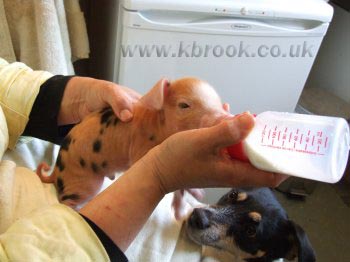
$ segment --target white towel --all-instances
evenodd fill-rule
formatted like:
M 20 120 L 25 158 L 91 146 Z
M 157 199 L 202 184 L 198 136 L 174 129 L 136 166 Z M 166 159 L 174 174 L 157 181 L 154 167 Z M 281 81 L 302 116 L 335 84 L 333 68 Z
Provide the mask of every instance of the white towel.
M 170 261 L 175 249 L 181 228 L 181 223 L 175 220 L 171 207 L 172 197 L 173 194 L 169 194 L 161 201 L 139 234 L 129 247 L 126 254 L 130 261 L 134 262 L 135 261 L 151 262 L 156 261 Z
M 16 144 L 14 149 L 8 149 L 5 153 L 2 160 L 10 160 L 16 163 L 17 166 L 26 167 L 33 171 L 35 171 L 40 163 L 45 162 L 53 168 L 54 163 L 55 164 L 59 149 L 59 146 L 46 141 L 34 138 L 28 137 L 21 137 Z
M 178 239 L 181 231 L 182 223 L 181 221 L 176 221 L 172 207 L 173 194 L 171 193 L 165 196 L 160 202 L 142 229 L 126 251 L 126 255 L 131 262 L 152 262 L 157 261 L 166 262 L 172 261 L 172 257 L 178 244 Z M 101 190 L 103 190 L 114 182 L 106 178 Z M 122 175 L 121 173 L 116 175 L 116 180 Z M 179 249 L 180 251 L 183 247 L 182 245 Z

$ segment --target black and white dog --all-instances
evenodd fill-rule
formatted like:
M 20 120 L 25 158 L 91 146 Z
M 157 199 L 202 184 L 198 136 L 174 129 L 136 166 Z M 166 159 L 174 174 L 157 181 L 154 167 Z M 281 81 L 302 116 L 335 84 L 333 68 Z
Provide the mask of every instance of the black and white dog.
M 312 247 L 303 229 L 288 218 L 286 213 L 269 188 L 239 188 L 233 189 L 222 197 L 217 204 L 205 207 L 195 208 L 192 213 L 186 221 L 186 230 L 189 237 L 195 242 L 201 245 L 215 247 L 217 253 L 228 252 L 231 256 L 229 260 L 234 261 L 263 262 L 273 261 L 277 259 L 284 258 L 290 260 L 297 258 L 299 262 L 309 262 L 316 261 L 315 255 Z M 224 259 L 215 260 L 207 259 L 203 256 L 202 261 L 224 261 Z

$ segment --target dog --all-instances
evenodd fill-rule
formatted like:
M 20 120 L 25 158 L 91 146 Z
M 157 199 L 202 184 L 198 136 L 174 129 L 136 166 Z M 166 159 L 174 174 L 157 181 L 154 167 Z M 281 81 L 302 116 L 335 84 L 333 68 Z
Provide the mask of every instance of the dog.
M 191 240 L 198 244 L 215 248 L 206 248 L 202 254 L 202 261 L 218 261 L 223 262 L 225 259 L 215 260 L 211 260 L 210 257 L 220 255 L 224 257 L 223 252 L 229 256 L 229 261 L 263 262 L 267 262 L 282 258 L 289 260 L 297 258 L 299 262 L 311 262 L 316 261 L 315 253 L 305 232 L 301 227 L 288 218 L 287 214 L 275 197 L 272 191 L 268 188 L 234 188 L 220 198 L 216 205 L 212 205 L 204 207 L 195 208 L 185 222 L 185 226 L 187 234 Z

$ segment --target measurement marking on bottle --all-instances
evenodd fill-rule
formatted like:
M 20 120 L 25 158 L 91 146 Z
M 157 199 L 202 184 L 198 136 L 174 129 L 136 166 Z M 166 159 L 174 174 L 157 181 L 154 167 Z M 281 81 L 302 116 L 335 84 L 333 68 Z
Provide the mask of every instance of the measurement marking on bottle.
M 317 156 L 327 155 L 325 154 L 330 146 L 330 144 L 332 137 L 328 136 L 327 130 L 322 130 L 321 128 L 314 130 L 308 128 L 304 128 L 304 126 L 297 126 L 294 128 L 284 126 L 276 124 L 270 125 L 264 123 L 261 130 L 261 135 L 260 139 L 261 143 L 261 146 L 272 148 L 276 150 L 280 150 Z
M 265 142 L 264 141 L 265 136 L 266 132 L 266 129 L 267 125 L 265 125 L 263 131 L 262 132 L 262 136 L 261 143 Z
M 278 150 L 288 151 L 298 153 L 321 156 L 325 155 L 325 150 L 327 150 L 331 141 L 329 136 L 327 136 L 327 132 L 322 130 L 317 130 L 313 131 L 310 129 L 305 129 L 296 127 L 296 129 L 283 126 L 273 125 L 273 126 L 264 124 L 261 134 L 261 146 L 272 148 Z

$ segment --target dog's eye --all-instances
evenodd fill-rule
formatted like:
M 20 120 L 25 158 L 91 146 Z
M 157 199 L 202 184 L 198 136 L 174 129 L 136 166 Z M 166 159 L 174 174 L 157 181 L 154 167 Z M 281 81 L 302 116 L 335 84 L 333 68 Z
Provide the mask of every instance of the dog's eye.
M 184 102 L 180 102 L 178 105 L 179 108 L 184 109 L 191 107 L 190 106 L 190 105 Z
M 238 192 L 234 191 L 230 192 L 228 195 L 228 199 L 231 201 L 237 201 L 238 197 Z
M 256 229 L 256 227 L 252 225 L 248 226 L 247 225 L 246 232 L 247 236 L 250 237 L 255 237 L 257 232 Z

